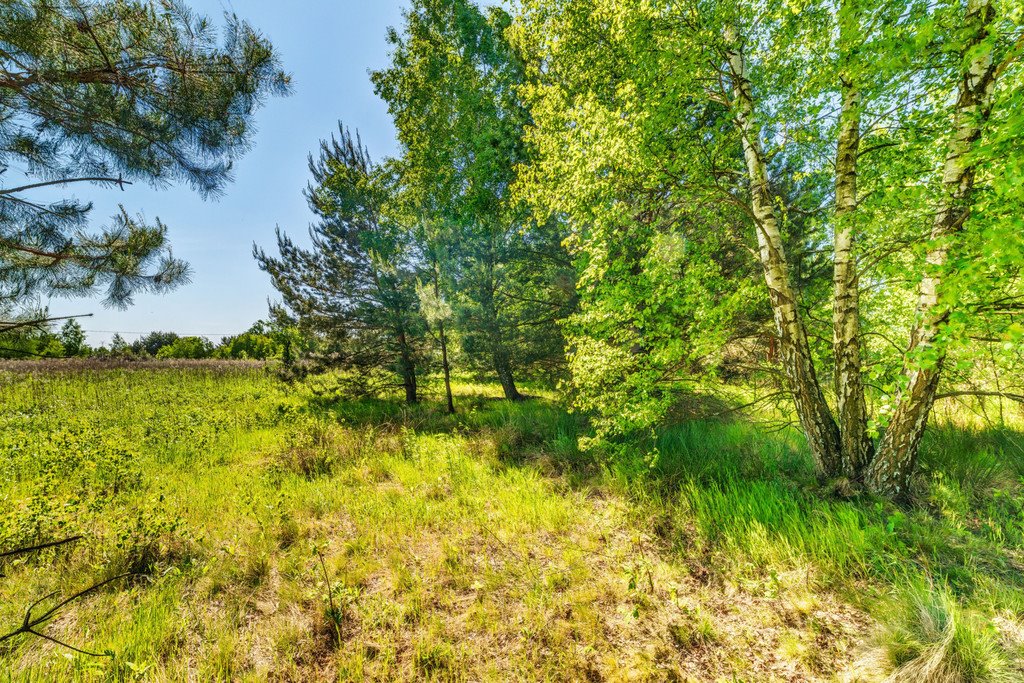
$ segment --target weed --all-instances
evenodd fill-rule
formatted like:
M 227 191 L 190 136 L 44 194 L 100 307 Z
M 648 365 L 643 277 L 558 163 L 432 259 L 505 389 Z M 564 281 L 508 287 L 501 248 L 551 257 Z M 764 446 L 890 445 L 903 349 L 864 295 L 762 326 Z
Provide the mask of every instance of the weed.
M 683 650 L 710 646 L 719 640 L 719 636 L 712 620 L 702 609 L 684 612 L 683 616 L 669 624 L 669 633 L 676 646 Z

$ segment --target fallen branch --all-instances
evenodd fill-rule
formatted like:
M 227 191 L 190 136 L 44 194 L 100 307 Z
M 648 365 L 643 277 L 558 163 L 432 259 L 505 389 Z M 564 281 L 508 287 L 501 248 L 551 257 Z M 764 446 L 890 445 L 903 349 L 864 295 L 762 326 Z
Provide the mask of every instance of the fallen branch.
M 113 656 L 111 652 L 99 653 L 90 652 L 69 644 L 39 631 L 37 627 L 54 617 L 59 610 L 71 603 L 115 581 L 134 575 L 134 573 L 125 573 L 107 579 L 91 586 L 61 601 L 38 617 L 33 617 L 32 612 L 39 604 L 55 596 L 56 592 L 48 594 L 30 605 L 26 611 L 22 625 L 17 629 L 0 637 L 0 644 L 21 634 L 30 634 L 57 644 L 84 655 L 96 657 Z
M 80 534 L 60 540 L 48 542 L 36 545 L 13 549 L 8 551 L 0 552 L 0 559 L 4 558 L 28 553 L 59 546 L 75 542 L 83 538 Z

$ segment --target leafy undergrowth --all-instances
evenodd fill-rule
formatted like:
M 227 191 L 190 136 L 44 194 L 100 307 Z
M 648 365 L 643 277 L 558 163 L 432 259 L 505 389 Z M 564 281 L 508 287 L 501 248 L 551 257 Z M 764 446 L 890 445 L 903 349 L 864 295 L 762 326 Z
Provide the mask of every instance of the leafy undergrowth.
M 24 634 L 0 644 L 0 680 L 816 680 L 878 680 L 891 674 L 906 680 L 1019 680 L 1024 592 L 1021 575 L 1022 501 L 1013 432 L 978 433 L 942 428 L 931 436 L 919 507 L 905 511 L 871 500 L 840 501 L 815 488 L 798 444 L 739 423 L 689 423 L 664 432 L 656 456 L 586 457 L 576 449 L 579 422 L 542 397 L 517 405 L 497 400 L 493 386 L 458 385 L 459 415 L 445 416 L 434 401 L 409 409 L 391 400 L 334 401 L 322 385 L 289 390 L 259 369 L 222 367 L 5 374 L 0 423 L 0 549 L 82 533 L 80 542 L 0 562 L 0 633 L 17 628 L 29 603 L 54 591 L 64 596 L 125 571 L 133 573 L 67 606 L 42 628 L 47 635 L 110 657 L 89 657 Z

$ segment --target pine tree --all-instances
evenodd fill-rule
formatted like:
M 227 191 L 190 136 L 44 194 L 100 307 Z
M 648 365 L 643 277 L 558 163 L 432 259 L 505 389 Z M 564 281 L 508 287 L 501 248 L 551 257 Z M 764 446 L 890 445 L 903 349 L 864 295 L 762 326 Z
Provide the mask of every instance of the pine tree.
M 46 203 L 34 197 L 42 188 L 85 183 L 122 190 L 134 180 L 161 186 L 180 180 L 206 196 L 217 194 L 230 179 L 232 160 L 249 145 L 253 112 L 269 94 L 284 94 L 290 86 L 270 43 L 246 22 L 229 15 L 219 44 L 215 26 L 174 0 L 10 0 L 0 5 L 0 175 L 7 174 L 0 192 L 0 301 L 20 306 L 36 295 L 86 295 L 104 290 L 106 305 L 127 306 L 138 291 L 164 291 L 187 280 L 187 265 L 173 257 L 168 247 L 166 226 L 158 219 L 150 223 L 122 208 L 105 227 L 89 230 L 90 204 L 72 199 Z
M 277 230 L 278 257 L 269 256 L 256 245 L 253 254 L 282 297 L 286 315 L 295 321 L 301 331 L 321 338 L 325 348 L 313 360 L 317 366 L 360 370 L 385 369 L 397 372 L 409 403 L 417 401 L 417 366 L 426 325 L 418 310 L 417 273 L 409 230 L 383 215 L 388 185 L 383 171 L 374 166 L 364 145 L 346 129 L 339 125 L 339 137 L 322 142 L 319 158 L 310 157 L 309 163 L 313 181 L 305 191 L 310 207 L 319 219 L 310 229 L 311 249 L 299 248 L 286 233 Z
M 130 347 L 120 334 L 114 334 L 111 340 L 110 347 L 110 351 L 112 355 L 119 357 L 128 355 L 131 351 Z

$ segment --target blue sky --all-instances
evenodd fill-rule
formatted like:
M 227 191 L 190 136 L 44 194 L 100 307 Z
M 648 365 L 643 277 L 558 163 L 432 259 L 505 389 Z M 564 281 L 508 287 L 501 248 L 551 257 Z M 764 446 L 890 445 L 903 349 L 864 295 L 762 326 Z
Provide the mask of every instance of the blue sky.
M 142 333 L 157 329 L 208 336 L 216 342 L 224 334 L 240 332 L 267 313 L 267 298 L 274 295 L 268 279 L 250 257 L 253 242 L 272 247 L 275 226 L 303 236 L 312 218 L 301 192 L 308 180 L 307 154 L 336 129 L 338 119 L 359 132 L 375 160 L 396 153 L 397 145 L 385 104 L 374 95 L 367 71 L 387 64 L 386 28 L 401 25 L 401 10 L 405 3 L 399 0 L 292 0 L 189 0 L 191 7 L 219 21 L 226 9 L 253 23 L 270 38 L 295 82 L 292 96 L 272 99 L 257 114 L 253 149 L 235 165 L 235 180 L 219 200 L 204 200 L 185 186 L 174 186 L 161 190 L 135 184 L 123 192 L 96 187 L 76 188 L 72 194 L 95 203 L 93 221 L 98 224 L 114 213 L 119 202 L 131 213 L 160 218 L 168 225 L 174 253 L 192 264 L 193 282 L 165 295 L 140 295 L 129 310 L 105 309 L 97 299 L 50 300 L 51 315 L 94 313 L 81 321 L 91 343 L 107 342 L 117 331 L 130 341 Z

